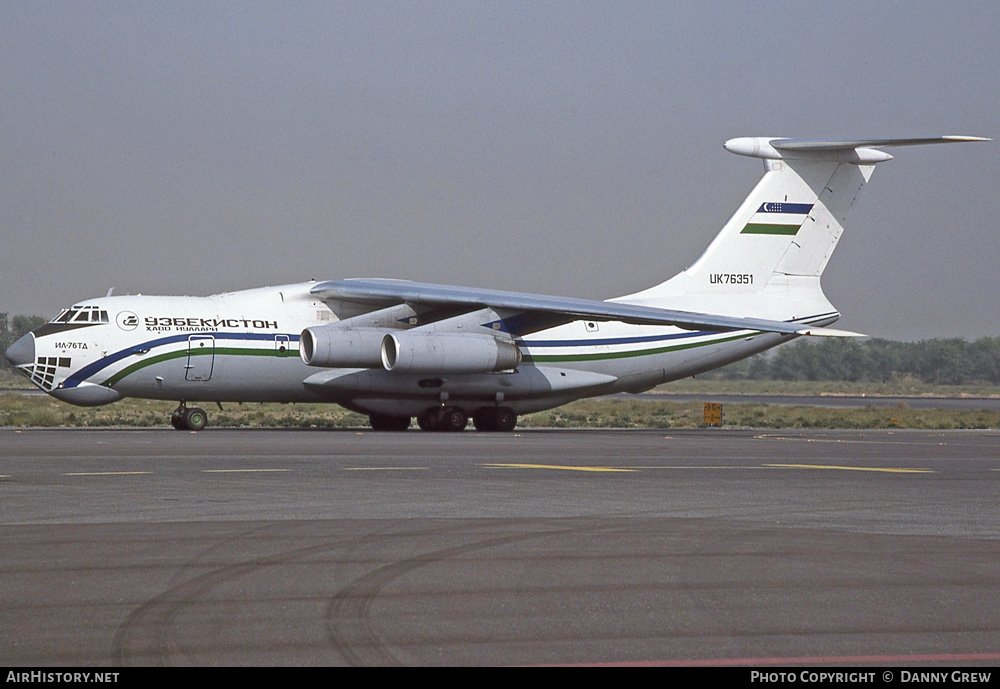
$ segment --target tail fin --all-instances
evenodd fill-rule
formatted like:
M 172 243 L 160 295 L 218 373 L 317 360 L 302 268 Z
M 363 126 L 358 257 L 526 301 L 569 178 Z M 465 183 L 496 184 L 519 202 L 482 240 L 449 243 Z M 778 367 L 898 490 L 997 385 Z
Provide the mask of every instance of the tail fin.
M 843 232 L 843 222 L 878 163 L 893 157 L 870 146 L 895 146 L 989 140 L 970 137 L 946 137 L 913 139 L 803 140 L 761 137 L 731 139 L 724 147 L 732 153 L 765 159 L 765 175 L 697 261 L 673 279 L 620 300 L 639 303 L 673 304 L 673 298 L 684 296 L 688 308 L 785 320 L 825 316 L 834 321 L 838 315 L 823 294 L 818 282 Z M 739 297 L 753 295 L 754 301 L 744 303 Z M 693 296 L 697 305 L 690 305 Z

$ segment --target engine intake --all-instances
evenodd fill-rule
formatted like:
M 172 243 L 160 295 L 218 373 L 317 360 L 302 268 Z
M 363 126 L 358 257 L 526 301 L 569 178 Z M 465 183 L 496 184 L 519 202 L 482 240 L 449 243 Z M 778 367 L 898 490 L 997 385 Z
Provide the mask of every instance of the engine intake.
M 303 362 L 311 366 L 331 368 L 377 368 L 382 366 L 381 349 L 382 341 L 385 331 L 373 328 L 346 328 L 335 325 L 309 327 L 301 333 L 299 352 Z

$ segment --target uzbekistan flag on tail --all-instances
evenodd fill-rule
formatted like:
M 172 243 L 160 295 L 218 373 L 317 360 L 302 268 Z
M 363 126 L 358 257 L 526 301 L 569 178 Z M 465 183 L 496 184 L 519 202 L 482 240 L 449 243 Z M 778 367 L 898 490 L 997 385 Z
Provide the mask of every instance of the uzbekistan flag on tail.
M 812 210 L 813 204 L 778 202 L 764 202 L 740 233 L 745 234 L 788 235 L 795 235 L 803 223 L 807 214 Z

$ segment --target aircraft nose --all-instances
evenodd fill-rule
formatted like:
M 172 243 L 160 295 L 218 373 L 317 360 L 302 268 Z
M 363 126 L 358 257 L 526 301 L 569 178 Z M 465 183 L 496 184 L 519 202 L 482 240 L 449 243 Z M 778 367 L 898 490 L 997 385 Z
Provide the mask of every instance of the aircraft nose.
M 21 337 L 6 350 L 5 356 L 12 365 L 16 367 L 33 363 L 35 358 L 35 343 L 33 334 L 29 333 Z

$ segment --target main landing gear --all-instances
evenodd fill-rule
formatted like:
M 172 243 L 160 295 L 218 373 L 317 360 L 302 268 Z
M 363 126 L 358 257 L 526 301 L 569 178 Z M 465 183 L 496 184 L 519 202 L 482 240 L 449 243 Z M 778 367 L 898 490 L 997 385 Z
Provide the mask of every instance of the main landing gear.
M 423 431 L 444 432 L 457 432 L 465 430 L 468 420 L 467 414 L 459 407 L 436 407 L 427 410 L 417 418 L 418 425 Z
M 469 420 L 465 411 L 458 407 L 431 407 L 417 417 L 417 423 L 421 430 L 432 432 L 459 432 L 465 429 Z M 510 432 L 515 428 L 517 421 L 517 414 L 510 407 L 482 407 L 474 411 L 472 418 L 476 430 L 483 432 Z M 374 431 L 405 431 L 410 425 L 410 417 L 371 414 L 368 419 Z
M 514 430 L 517 422 L 517 416 L 515 412 L 508 407 L 499 407 L 493 408 L 485 407 L 477 410 L 473 415 L 473 422 L 475 427 L 478 431 L 489 432 L 509 432 Z
M 172 412 L 170 420 L 171 426 L 175 429 L 179 430 L 198 431 L 202 430 L 207 426 L 208 418 L 207 414 L 203 409 L 195 407 L 187 409 L 185 401 L 181 401 L 177 409 Z

